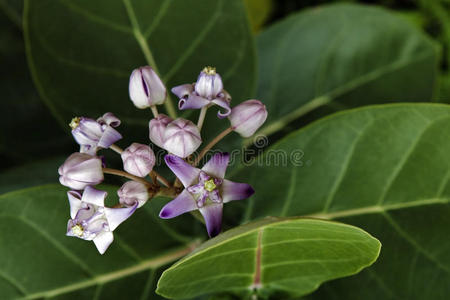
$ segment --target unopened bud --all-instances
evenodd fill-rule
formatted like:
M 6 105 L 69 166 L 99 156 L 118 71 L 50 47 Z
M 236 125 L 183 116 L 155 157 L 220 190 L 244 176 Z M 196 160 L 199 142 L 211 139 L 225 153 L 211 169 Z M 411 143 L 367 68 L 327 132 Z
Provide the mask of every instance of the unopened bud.
M 155 156 L 153 150 L 149 146 L 137 143 L 133 143 L 127 148 L 123 151 L 121 155 L 123 162 L 123 166 L 125 171 L 136 176 L 144 177 L 150 173 L 153 168 L 155 164 Z
M 60 176 L 59 180 L 61 184 L 75 190 L 81 190 L 88 186 L 92 185 L 96 185 L 103 181 L 104 178 L 102 168 L 102 160 L 98 157 L 83 153 L 76 152 L 69 156 L 63 164 L 59 167 L 58 172 Z
M 149 137 L 152 142 L 153 143 L 158 146 L 162 148 L 163 148 L 164 142 L 165 131 L 168 124 L 174 120 L 172 119 L 166 115 L 162 114 L 159 114 L 156 118 L 152 119 L 149 123 Z
M 164 148 L 170 153 L 172 153 L 179 157 L 184 158 L 188 156 L 198 149 L 202 141 L 198 127 L 192 122 L 185 119 L 179 118 L 170 123 L 167 127 L 165 131 L 165 139 Z
M 120 199 L 120 203 L 126 206 L 130 207 L 134 205 L 138 201 L 138 208 L 145 204 L 149 197 L 148 191 L 147 187 L 143 184 L 139 182 L 133 181 L 127 181 L 117 192 Z
M 249 137 L 253 135 L 260 127 L 265 121 L 267 117 L 267 111 L 265 105 L 258 100 L 248 100 L 232 108 L 231 113 L 228 117 L 230 121 L 234 131 L 235 131 L 244 137 Z
M 166 97 L 166 89 L 163 83 L 154 70 L 150 66 L 146 66 L 133 70 L 133 71 L 130 77 L 129 86 L 129 94 L 130 98 L 136 107 L 143 109 L 149 107 L 153 105 L 158 105 L 163 103 Z

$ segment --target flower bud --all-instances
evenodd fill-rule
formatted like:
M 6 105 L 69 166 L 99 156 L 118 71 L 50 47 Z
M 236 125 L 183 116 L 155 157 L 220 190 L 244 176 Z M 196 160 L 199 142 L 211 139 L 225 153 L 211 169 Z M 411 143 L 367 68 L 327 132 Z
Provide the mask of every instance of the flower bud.
M 230 121 L 234 131 L 238 133 L 243 137 L 249 137 L 253 135 L 265 121 L 267 117 L 267 111 L 265 105 L 258 100 L 248 100 L 232 108 L 231 113 L 228 117 Z
M 146 66 L 133 70 L 133 71 L 130 77 L 129 86 L 129 95 L 135 106 L 141 109 L 149 107 L 153 105 L 158 105 L 163 103 L 166 97 L 166 89 L 163 83 L 154 70 L 150 66 Z
M 152 119 L 149 123 L 149 137 L 152 142 L 153 143 L 158 146 L 162 148 L 163 148 L 164 142 L 164 135 L 166 128 L 169 123 L 173 121 L 173 119 L 172 119 L 166 115 L 162 114 L 159 114 L 156 118 Z
M 210 100 L 215 99 L 218 95 L 223 89 L 223 85 L 221 77 L 217 72 L 216 74 L 216 69 L 211 67 L 205 67 L 199 75 L 195 84 L 195 92 L 200 96 L 206 98 Z
M 155 156 L 153 151 L 149 146 L 141 144 L 134 143 L 127 148 L 123 151 L 121 155 L 123 162 L 124 170 L 129 173 L 140 177 L 144 177 L 150 173 L 153 168 L 155 164 Z
M 165 141 L 164 144 L 164 148 L 170 153 L 172 153 L 179 157 L 184 158 L 188 156 L 194 152 L 200 145 L 202 141 L 198 127 L 194 123 L 190 121 L 185 119 L 179 118 L 170 123 L 166 128 L 164 137 Z
M 126 206 L 131 207 L 138 201 L 138 208 L 145 204 L 149 197 L 148 191 L 147 187 L 143 184 L 135 181 L 127 181 L 117 192 L 120 199 L 120 203 Z
M 100 158 L 88 154 L 76 152 L 69 156 L 63 164 L 59 167 L 58 172 L 60 176 L 59 180 L 61 184 L 75 190 L 81 190 L 90 185 L 94 185 L 98 184 L 103 181 L 104 178 L 102 168 L 102 162 Z

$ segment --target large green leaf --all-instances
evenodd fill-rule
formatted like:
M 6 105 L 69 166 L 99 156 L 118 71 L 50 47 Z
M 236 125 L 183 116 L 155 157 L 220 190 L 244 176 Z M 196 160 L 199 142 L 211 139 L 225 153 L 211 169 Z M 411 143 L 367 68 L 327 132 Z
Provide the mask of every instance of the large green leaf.
M 380 251 L 380 242 L 363 231 L 355 227 L 333 222 L 302 218 L 284 219 L 270 218 L 233 229 L 205 243 L 192 254 L 178 262 L 164 272 L 158 283 L 157 293 L 170 298 L 189 298 L 208 293 L 231 291 L 245 297 L 251 294 L 266 296 L 278 292 L 278 296 L 285 294 L 300 296 L 315 290 L 322 282 L 336 278 L 355 274 L 375 261 Z
M 317 122 L 288 136 L 266 151 L 265 155 L 254 166 L 244 169 L 236 176 L 236 180 L 245 180 L 254 186 L 257 195 L 249 199 L 245 216 L 246 220 L 267 215 L 285 216 L 306 215 L 329 219 L 334 219 L 361 227 L 379 238 L 383 245 L 383 250 L 379 260 L 374 266 L 350 280 L 344 280 L 328 285 L 318 294 L 317 298 L 357 299 L 447 299 L 450 292 L 450 243 L 446 237 L 450 234 L 450 106 L 439 104 L 404 104 L 400 105 L 387 105 L 358 109 L 337 114 Z M 355 290 L 354 285 L 365 288 Z
M 430 101 L 437 68 L 437 50 L 430 39 L 408 22 L 381 8 L 356 5 L 342 4 L 319 7 L 300 12 L 272 26 L 258 37 L 257 44 L 259 63 L 258 97 L 268 106 L 269 118 L 260 132 L 267 135 L 284 128 L 289 123 L 310 112 L 315 111 L 303 122 L 343 108 L 360 106 L 372 103 L 384 103 L 398 101 Z
M 153 299 L 158 297 L 153 293 L 159 273 L 159 268 L 189 253 L 197 242 L 188 236 L 195 236 L 195 226 L 189 225 L 192 218 L 188 216 L 164 222 L 157 217 L 158 209 L 168 200 L 159 198 L 153 200 L 138 211 L 115 231 L 115 241 L 104 255 L 99 255 L 93 243 L 65 236 L 69 210 L 65 187 L 53 185 L 46 185 L 3 194 L 0 198 L 2 208 L 0 212 L 0 290 L 2 299 L 12 299 L 21 297 L 29 299 L 47 298 L 70 299 L 91 298 L 98 297 L 106 299 Z M 115 189 L 108 187 L 109 197 L 114 197 Z
M 226 87 L 238 103 L 253 93 L 255 61 L 253 42 L 242 0 L 220 0 L 216 1 L 202 0 L 165 1 L 153 0 L 105 0 L 95 1 L 43 0 L 25 2 L 24 25 L 30 67 L 36 84 L 43 98 L 63 125 L 75 115 L 88 115 L 95 117 L 107 111 L 113 112 L 121 118 L 130 133 L 132 125 L 142 125 L 134 136 L 140 136 L 143 141 L 148 139 L 148 124 L 151 114 L 149 110 L 142 111 L 135 108 L 128 97 L 128 78 L 133 68 L 147 64 L 155 67 L 169 88 L 179 84 L 193 82 L 202 68 L 207 65 L 215 66 L 222 75 Z M 176 106 L 174 99 L 170 103 Z
M 0 111 L 3 112 L 0 122 L 0 149 L 1 169 L 26 161 L 30 161 L 60 152 L 67 148 L 69 138 L 58 126 L 56 121 L 39 98 L 30 76 L 26 62 L 25 49 L 21 29 L 14 23 L 20 22 L 19 13 L 21 8 L 14 5 L 20 6 L 21 1 L 8 1 L 0 0 L 0 57 L 2 57 L 2 67 L 0 71 L 0 89 L 2 93 L 2 99 L 0 103 Z

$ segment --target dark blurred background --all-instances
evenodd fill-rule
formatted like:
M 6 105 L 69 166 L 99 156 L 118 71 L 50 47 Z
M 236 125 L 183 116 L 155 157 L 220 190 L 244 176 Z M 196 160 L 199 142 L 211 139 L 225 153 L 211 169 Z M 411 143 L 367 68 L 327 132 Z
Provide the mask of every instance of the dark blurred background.
M 77 147 L 72 141 L 68 126 L 62 129 L 58 124 L 38 92 L 39 88 L 34 85 L 27 61 L 25 45 L 22 34 L 22 20 L 23 0 L 0 0 L 0 47 L 1 75 L 0 85 L 1 93 L 0 109 L 2 113 L 0 131 L 0 170 L 16 170 L 24 175 L 19 166 L 25 163 L 32 163 L 37 168 L 52 156 L 52 161 L 59 161 L 70 152 L 76 151 Z M 310 7 L 314 7 L 322 4 L 338 2 L 354 2 L 382 6 L 391 10 L 425 32 L 439 44 L 441 49 L 440 58 L 440 73 L 434 96 L 434 101 L 443 103 L 445 99 L 450 99 L 450 74 L 449 70 L 450 54 L 450 0 L 421 0 L 417 1 L 407 0 L 338 1 L 324 0 L 309 1 L 291 0 L 243 0 L 247 7 L 252 29 L 255 35 L 266 27 L 288 15 Z M 0 180 L 5 180 L 0 174 Z

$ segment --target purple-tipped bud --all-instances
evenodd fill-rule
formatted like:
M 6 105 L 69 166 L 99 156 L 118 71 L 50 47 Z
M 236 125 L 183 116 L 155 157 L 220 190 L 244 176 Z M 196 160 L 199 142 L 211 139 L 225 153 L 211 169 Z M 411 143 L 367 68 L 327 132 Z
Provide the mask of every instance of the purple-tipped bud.
M 217 72 L 216 74 L 216 69 L 211 67 L 205 67 L 199 75 L 195 84 L 195 92 L 200 96 L 210 100 L 214 99 L 221 93 L 223 89 L 223 85 L 221 77 Z
M 80 153 L 76 152 L 69 156 L 63 164 L 59 167 L 58 172 L 60 176 L 59 180 L 61 184 L 75 190 L 83 190 L 87 186 L 92 185 L 96 185 L 103 181 L 104 178 L 102 168 L 102 163 L 101 159 L 95 156 L 89 155 L 84 153 Z
M 131 174 L 141 177 L 148 175 L 153 168 L 155 164 L 156 159 L 153 150 L 149 146 L 137 143 L 133 143 L 127 148 L 123 151 L 121 155 L 123 162 L 124 170 Z
M 200 145 L 202 141 L 198 127 L 190 121 L 185 119 L 179 118 L 170 123 L 167 127 L 165 131 L 165 137 L 164 148 L 170 153 L 172 153 L 179 157 L 185 158 L 194 152 Z
M 80 152 L 95 155 L 98 147 L 104 148 L 108 148 L 114 143 L 122 138 L 121 134 L 112 127 L 120 126 L 120 120 L 111 113 L 105 113 L 104 115 L 96 120 L 90 118 L 80 117 L 73 118 L 70 124 L 72 130 L 72 134 L 77 143 L 81 146 Z
M 156 118 L 152 119 L 149 123 L 149 137 L 152 142 L 153 143 L 158 146 L 162 148 L 163 148 L 165 131 L 168 124 L 174 120 L 172 119 L 166 115 L 162 114 L 159 114 Z
M 238 133 L 243 137 L 249 137 L 253 135 L 265 121 L 267 117 L 267 111 L 265 105 L 258 100 L 248 100 L 232 108 L 231 113 L 228 117 L 230 121 L 234 131 Z
M 117 192 L 120 199 L 120 203 L 125 206 L 130 207 L 134 206 L 137 201 L 138 203 L 138 208 L 145 204 L 149 197 L 148 191 L 147 187 L 143 184 L 135 181 L 129 181 L 122 185 L 122 186 Z
M 133 70 L 133 71 L 130 77 L 129 86 L 129 95 L 135 106 L 141 109 L 149 107 L 153 105 L 158 105 L 163 103 L 166 97 L 166 89 L 163 83 L 154 70 L 150 66 L 146 66 Z

